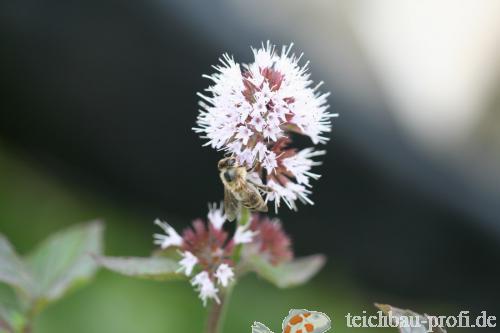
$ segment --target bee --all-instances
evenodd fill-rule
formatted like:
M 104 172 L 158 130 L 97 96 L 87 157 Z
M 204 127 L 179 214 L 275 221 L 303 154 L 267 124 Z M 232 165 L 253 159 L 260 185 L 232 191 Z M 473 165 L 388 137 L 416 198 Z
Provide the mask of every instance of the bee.
M 231 156 L 222 159 L 218 163 L 218 168 L 220 172 L 220 178 L 224 185 L 224 205 L 225 213 L 229 221 L 233 221 L 237 216 L 241 205 L 251 210 L 263 212 L 267 212 L 268 208 L 266 203 L 262 197 L 260 191 L 268 192 L 272 189 L 262 184 L 259 184 L 260 179 L 255 179 L 251 177 L 246 167 L 239 165 L 235 157 Z
M 331 320 L 327 315 L 321 312 L 292 309 L 282 322 L 282 333 L 323 333 L 327 331 L 331 328 Z M 252 327 L 252 333 L 272 333 L 272 331 L 263 324 L 258 322 L 255 322 Z

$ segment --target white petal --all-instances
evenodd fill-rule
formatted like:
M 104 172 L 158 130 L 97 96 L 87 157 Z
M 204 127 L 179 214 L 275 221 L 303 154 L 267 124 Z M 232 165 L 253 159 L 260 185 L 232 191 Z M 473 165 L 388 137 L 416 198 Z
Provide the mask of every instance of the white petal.
M 208 220 L 216 230 L 221 230 L 227 218 L 223 210 L 223 205 L 221 202 L 220 207 L 221 208 L 217 208 L 217 204 L 213 203 L 211 206 L 209 203 L 209 211 L 207 215 Z
M 160 221 L 159 219 L 156 219 L 154 223 L 164 230 L 165 235 L 159 234 L 154 234 L 154 244 L 160 245 L 162 249 L 165 249 L 172 246 L 181 246 L 183 242 L 182 238 L 168 223 Z

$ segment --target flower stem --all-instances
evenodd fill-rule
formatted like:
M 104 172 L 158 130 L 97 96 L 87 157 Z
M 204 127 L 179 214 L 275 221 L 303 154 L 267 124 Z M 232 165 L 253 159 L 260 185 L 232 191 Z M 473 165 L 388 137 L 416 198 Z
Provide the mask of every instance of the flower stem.
M 2 329 L 9 333 L 14 333 L 14 330 L 7 321 L 4 321 L 1 317 L 0 320 L 0 329 Z
M 248 208 L 241 206 L 240 216 L 238 220 L 238 226 L 246 226 L 249 222 L 250 224 L 250 211 Z M 235 249 L 234 252 L 233 257 L 233 261 L 235 265 L 239 262 L 241 255 L 242 248 L 242 244 L 238 244 Z
M 245 226 L 248 222 L 249 224 L 250 216 L 250 210 L 247 208 L 242 206 L 241 209 L 240 218 L 238 221 L 238 225 L 243 226 Z
M 22 329 L 22 333 L 31 333 L 32 331 L 32 327 L 30 323 L 26 324 Z
M 206 324 L 206 333 L 221 333 L 222 331 L 224 320 L 228 302 L 231 295 L 234 284 L 229 286 L 225 292 L 221 293 L 220 298 L 220 303 L 213 303 L 210 308 Z M 244 226 L 250 223 L 250 212 L 248 208 L 242 206 L 238 222 L 238 226 Z M 233 260 L 236 265 L 239 261 L 242 247 L 242 244 L 238 244 L 236 248 L 233 256 Z
M 232 290 L 231 285 L 226 291 L 220 295 L 220 303 L 213 302 L 210 308 L 206 324 L 206 328 L 205 333 L 221 333 L 222 331 L 225 315 L 227 310 L 227 306 Z

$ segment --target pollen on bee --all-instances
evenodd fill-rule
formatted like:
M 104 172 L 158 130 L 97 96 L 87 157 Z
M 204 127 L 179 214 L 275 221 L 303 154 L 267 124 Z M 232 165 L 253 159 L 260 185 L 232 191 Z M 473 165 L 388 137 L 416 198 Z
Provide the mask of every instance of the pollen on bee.
M 311 316 L 311 313 L 307 312 L 303 314 L 304 319 L 305 318 L 309 318 L 307 317 Z
M 286 327 L 283 332 L 284 333 L 290 333 L 291 331 L 291 327 L 288 323 Z
M 303 318 L 299 315 L 295 315 L 297 316 L 292 317 L 289 322 L 290 322 L 291 325 L 295 325 L 301 322 L 302 322 Z

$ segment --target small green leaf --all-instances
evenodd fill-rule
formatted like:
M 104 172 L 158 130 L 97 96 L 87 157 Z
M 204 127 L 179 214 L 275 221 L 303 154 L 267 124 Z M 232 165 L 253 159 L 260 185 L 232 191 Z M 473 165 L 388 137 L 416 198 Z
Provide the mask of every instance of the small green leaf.
M 0 304 L 0 333 L 3 332 L 13 332 L 14 330 L 12 325 L 9 311 Z
M 49 302 L 58 299 L 70 290 L 86 282 L 92 278 L 98 267 L 90 254 L 95 254 L 99 255 L 102 251 L 103 233 L 103 224 L 97 221 L 91 223 L 74 226 L 62 231 L 60 231 L 52 235 L 38 246 L 34 252 L 26 258 L 27 265 L 31 270 L 36 282 L 36 292 L 34 296 L 38 310 Z
M 0 281 L 5 283 L 21 291 L 26 294 L 31 294 L 34 288 L 33 279 L 27 268 L 20 258 L 16 253 L 6 237 L 0 234 Z
M 181 259 L 182 257 L 179 253 L 179 249 L 176 247 L 170 247 L 166 249 L 163 249 L 159 248 L 154 250 L 151 255 L 152 257 L 156 257 L 167 258 L 177 261 Z
M 280 288 L 287 288 L 301 285 L 307 282 L 319 272 L 326 262 L 325 256 L 318 254 L 292 260 L 292 261 L 275 266 L 265 259 L 257 255 L 251 256 L 249 259 L 251 267 L 257 274 Z
M 431 330 L 429 330 L 429 324 L 427 315 L 422 315 L 407 309 L 402 309 L 394 307 L 390 305 L 384 304 L 374 304 L 378 308 L 386 315 L 393 318 L 393 325 L 399 324 L 399 329 L 400 333 L 446 333 L 445 329 L 441 327 L 433 326 Z M 417 327 L 416 323 L 420 323 L 421 325 Z
M 175 261 L 171 259 L 163 257 L 96 257 L 95 258 L 100 265 L 112 271 L 128 276 L 153 280 L 163 281 L 170 280 L 179 280 L 186 279 L 185 275 L 178 272 L 179 264 Z
M 9 333 L 19 332 L 21 327 L 25 324 L 26 320 L 23 315 L 17 307 L 8 307 L 3 304 L 0 304 L 0 333 L 8 332 Z

